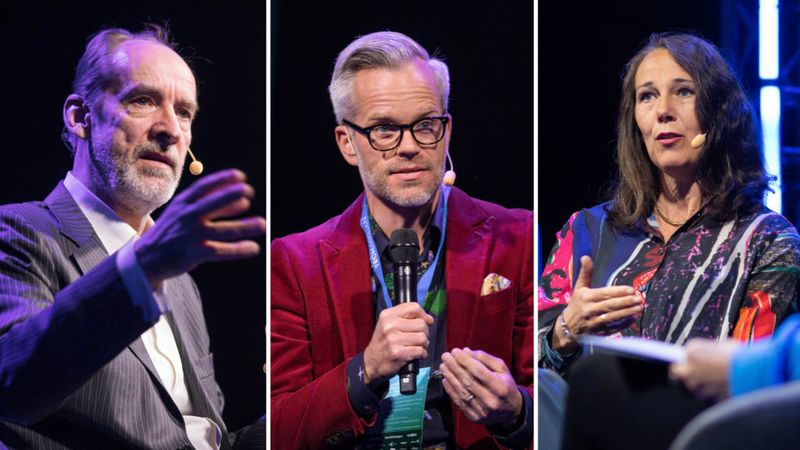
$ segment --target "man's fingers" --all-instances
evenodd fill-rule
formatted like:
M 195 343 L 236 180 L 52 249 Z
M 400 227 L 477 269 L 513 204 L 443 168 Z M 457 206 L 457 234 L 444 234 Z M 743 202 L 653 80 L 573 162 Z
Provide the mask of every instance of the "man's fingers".
M 478 422 L 486 418 L 488 414 L 487 409 L 488 405 L 496 404 L 496 397 L 485 387 L 477 382 L 473 382 L 468 385 L 465 383 L 466 377 L 460 377 L 452 370 L 455 366 L 444 364 L 440 367 L 445 377 L 442 381 L 443 386 L 454 403 L 462 410 L 469 420 Z
M 266 222 L 264 218 L 260 217 L 250 217 L 250 218 L 228 221 L 221 221 L 211 222 L 206 225 L 208 239 L 218 241 L 237 241 L 260 236 L 264 234 L 266 230 Z
M 467 348 L 463 350 L 454 349 L 452 353 L 461 366 L 466 370 L 475 382 L 470 388 L 471 392 L 480 398 L 481 403 L 490 409 L 494 409 L 498 407 L 498 398 L 505 397 L 509 391 L 502 375 L 507 373 L 507 369 L 504 363 L 496 358 L 483 352 L 474 352 Z M 475 357 L 475 353 L 481 353 L 483 358 L 490 361 L 498 370 L 494 371 L 487 366 L 481 361 Z
M 260 253 L 260 247 L 258 243 L 254 241 L 244 240 L 245 241 L 231 242 L 207 241 L 204 243 L 207 250 L 207 254 L 206 261 L 221 261 L 241 259 L 256 256 Z
M 402 347 L 421 347 L 427 350 L 429 343 L 429 338 L 426 332 L 417 331 L 419 332 L 410 332 L 396 333 L 387 337 L 387 341 L 394 345 Z
M 577 281 L 576 280 L 575 289 L 582 288 L 591 288 L 591 283 L 593 268 L 593 264 L 591 258 L 588 256 L 582 256 L 580 260 L 581 266 Z
M 491 372 L 485 366 L 466 351 L 462 349 L 453 349 L 450 353 L 458 363 L 470 376 L 474 380 L 479 383 L 489 382 L 489 380 L 492 376 Z
M 238 216 L 249 210 L 251 205 L 251 199 L 245 196 L 242 196 L 204 215 L 202 219 L 213 220 L 223 218 L 228 218 Z
M 453 399 L 457 398 L 457 394 L 454 387 L 453 387 L 451 381 L 450 383 L 446 377 L 442 379 L 442 384 L 449 397 Z M 444 374 L 444 369 L 439 368 L 441 369 Z
M 455 349 L 451 352 L 443 354 L 442 360 L 446 370 L 442 370 L 446 377 L 450 374 L 453 376 L 447 378 L 464 394 L 461 398 L 466 398 L 473 394 L 482 405 L 491 408 L 497 407 L 497 397 L 503 395 L 503 389 L 502 382 L 484 365 L 465 351 L 460 349 Z
M 472 395 L 468 389 L 462 384 L 460 380 L 444 362 L 440 367 L 444 377 L 442 384 L 446 386 L 446 390 L 453 401 L 457 404 L 461 403 Z
M 200 198 L 193 202 L 190 208 L 191 214 L 200 217 L 206 218 L 213 215 L 216 210 L 223 208 L 236 201 L 243 198 L 252 198 L 255 192 L 251 185 L 244 183 L 232 183 L 207 195 Z
M 429 327 L 427 323 L 421 318 L 408 319 L 406 318 L 401 318 L 397 323 L 397 330 L 408 333 L 409 332 L 422 332 L 428 335 L 429 333 Z
M 466 370 L 461 366 L 450 352 L 444 352 L 441 357 L 442 363 L 440 367 L 445 377 L 456 389 L 463 399 L 470 395 L 469 389 L 475 382 Z
M 422 306 L 415 302 L 409 303 L 402 303 L 384 311 L 381 313 L 396 314 L 401 317 L 408 319 L 420 318 L 425 321 L 428 325 L 432 325 L 434 320 L 432 316 L 427 313 L 422 307 Z
M 486 416 L 485 411 L 482 410 L 479 403 L 475 399 L 465 400 L 470 397 L 460 397 L 456 389 L 447 379 L 443 379 L 442 384 L 453 402 L 464 414 L 468 420 L 475 422 L 479 421 L 482 418 Z
M 508 370 L 507 366 L 503 360 L 480 350 L 473 351 L 468 348 L 464 349 L 469 355 L 473 357 L 480 362 L 490 370 L 497 373 L 507 373 Z
M 246 179 L 246 175 L 241 171 L 237 169 L 228 169 L 212 173 L 199 179 L 182 192 L 178 197 L 188 202 L 194 202 L 206 195 L 211 191 L 231 183 L 243 183 Z

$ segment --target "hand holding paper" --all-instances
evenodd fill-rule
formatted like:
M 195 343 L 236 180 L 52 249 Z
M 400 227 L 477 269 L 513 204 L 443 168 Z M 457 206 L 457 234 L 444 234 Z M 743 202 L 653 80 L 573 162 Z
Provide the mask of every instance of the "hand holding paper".
M 733 341 L 724 341 L 720 342 L 704 339 L 692 339 L 686 346 L 686 357 L 685 361 L 672 364 L 670 368 L 670 376 L 675 379 L 680 380 L 692 393 L 701 398 L 719 401 L 730 397 L 729 368 L 732 354 L 740 345 Z
M 429 344 L 429 327 L 435 320 L 417 303 L 404 303 L 381 311 L 371 339 L 364 353 L 365 372 L 363 381 L 368 385 L 377 385 L 397 374 L 401 367 L 410 361 L 427 357 L 427 351 Z

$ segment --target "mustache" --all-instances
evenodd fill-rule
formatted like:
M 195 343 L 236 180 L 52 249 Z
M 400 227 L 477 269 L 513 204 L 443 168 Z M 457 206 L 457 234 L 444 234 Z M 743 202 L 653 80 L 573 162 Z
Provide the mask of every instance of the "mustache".
M 432 163 L 428 162 L 421 162 L 402 162 L 394 164 L 391 164 L 385 168 L 384 173 L 387 175 L 394 173 L 399 172 L 410 169 L 422 170 L 426 170 L 430 171 L 434 168 Z
M 139 159 L 143 157 L 156 157 L 159 159 L 163 159 L 168 160 L 169 164 L 174 168 L 178 165 L 179 156 L 177 146 L 171 145 L 165 147 L 156 142 L 151 141 L 136 146 L 132 154 L 133 159 Z
M 164 154 L 168 156 L 173 159 L 177 159 L 178 153 L 177 146 L 171 145 L 165 147 L 156 142 L 150 141 L 145 143 L 137 145 L 134 149 L 134 156 L 139 157 L 149 152 L 156 153 Z

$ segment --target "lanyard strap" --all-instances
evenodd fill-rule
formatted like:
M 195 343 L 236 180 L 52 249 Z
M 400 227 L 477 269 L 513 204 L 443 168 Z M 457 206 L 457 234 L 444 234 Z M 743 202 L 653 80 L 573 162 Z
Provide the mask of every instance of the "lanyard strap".
M 441 190 L 440 201 L 434 213 L 435 219 L 441 212 L 441 236 L 436 255 L 433 262 L 418 281 L 417 290 L 417 300 L 420 305 L 424 305 L 425 298 L 429 290 L 433 280 L 433 276 L 443 249 L 443 245 L 445 241 L 447 217 L 447 206 L 450 190 L 450 186 L 442 185 Z M 388 294 L 388 290 L 385 282 L 380 257 L 370 227 L 369 215 L 366 194 L 362 204 L 362 212 L 360 220 L 360 225 L 366 237 L 369 253 L 370 264 L 373 273 L 379 282 L 387 308 L 392 308 L 391 298 Z

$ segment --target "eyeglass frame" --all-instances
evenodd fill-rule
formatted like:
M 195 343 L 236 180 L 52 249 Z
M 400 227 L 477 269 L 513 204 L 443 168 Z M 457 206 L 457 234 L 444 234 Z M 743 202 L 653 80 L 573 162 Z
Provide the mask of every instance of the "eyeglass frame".
M 424 117 L 407 124 L 380 123 L 369 127 L 361 127 L 345 119 L 341 119 L 343 124 L 367 137 L 370 146 L 376 151 L 384 153 L 396 150 L 401 144 L 405 130 L 409 130 L 412 137 L 417 144 L 427 146 L 437 144 L 444 138 L 450 117 L 446 115 L 442 116 Z M 388 125 L 400 128 L 400 136 L 395 146 L 387 149 L 380 149 L 376 148 L 370 136 L 372 130 L 378 127 Z M 435 120 L 441 120 L 443 126 L 441 135 L 436 141 L 429 143 L 421 143 L 416 137 L 412 128 L 417 124 L 426 120 Z

